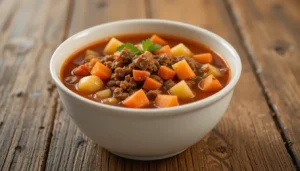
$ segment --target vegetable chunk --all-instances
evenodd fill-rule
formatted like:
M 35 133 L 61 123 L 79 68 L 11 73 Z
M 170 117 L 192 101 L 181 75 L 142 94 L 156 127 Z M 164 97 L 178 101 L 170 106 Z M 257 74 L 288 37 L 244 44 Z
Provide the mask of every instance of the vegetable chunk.
M 168 43 L 163 39 L 158 36 L 159 35 L 153 34 L 155 35 L 152 35 L 150 39 L 153 43 L 161 45 L 165 45 Z
M 115 38 L 111 38 L 111 39 L 108 43 L 104 49 L 104 53 L 108 54 L 112 54 L 117 51 L 117 48 L 123 44 L 122 42 Z
M 214 75 L 216 77 L 221 77 L 222 75 L 219 69 L 216 67 L 210 64 L 206 64 L 202 66 L 201 69 L 204 73 L 205 71 L 205 75 L 204 76 L 206 77 L 210 75 Z
M 188 57 L 192 56 L 192 52 L 182 43 L 181 43 L 177 45 L 171 49 L 171 54 L 174 56 L 188 56 Z
M 91 71 L 91 74 L 94 75 L 98 76 L 99 77 L 103 80 L 107 80 L 111 78 L 110 77 L 112 73 L 112 71 L 107 67 L 100 62 L 96 62 L 96 63 L 93 67 Z
M 79 76 L 86 76 L 90 74 L 89 67 L 87 65 L 83 64 L 84 65 L 81 65 L 73 70 L 73 74 Z
M 106 89 L 104 90 L 98 91 L 98 92 L 94 94 L 99 98 L 105 98 L 110 97 L 112 93 L 110 89 Z
M 201 54 L 198 54 L 193 56 L 194 59 L 198 62 L 203 64 L 207 64 L 212 62 L 213 58 L 211 53 L 205 53 Z
M 133 70 L 133 77 L 135 81 L 142 81 L 146 80 L 146 78 L 150 76 L 150 72 L 141 70 Z
M 160 48 L 160 49 L 155 51 L 154 53 L 157 54 L 165 54 L 163 53 L 170 55 L 171 55 L 171 49 L 169 45 L 166 45 Z
M 221 90 L 223 87 L 217 78 L 213 75 L 210 75 L 204 79 L 200 82 L 200 87 L 203 91 L 208 92 L 215 92 Z
M 102 81 L 99 77 L 92 75 L 90 76 L 88 76 L 81 78 L 78 84 L 77 88 L 79 91 L 89 93 L 93 93 L 103 88 L 104 87 L 104 83 Z
M 158 71 L 157 75 L 166 80 L 173 79 L 174 75 L 175 77 L 176 72 L 169 68 L 165 66 L 160 66 L 159 70 Z
M 130 96 L 128 97 L 123 101 L 122 102 L 123 105 L 127 107 L 136 108 L 141 108 L 146 107 L 150 105 L 150 103 L 145 93 L 142 89 L 141 89 L 137 91 Z
M 162 85 L 162 84 L 154 79 L 153 79 L 149 77 L 147 77 L 143 85 L 143 88 L 146 90 L 155 90 L 159 89 Z
M 158 95 L 155 100 L 155 105 L 158 107 L 163 108 L 177 106 L 179 105 L 178 101 L 178 97 L 173 95 Z
M 171 95 L 175 95 L 176 96 L 180 99 L 186 99 L 193 98 L 195 96 L 191 89 L 190 88 L 184 80 L 181 81 L 172 87 L 170 88 L 169 92 Z
M 172 67 L 176 73 L 177 77 L 181 80 L 191 79 L 195 77 L 196 77 L 196 75 L 189 65 L 185 59 L 183 60 L 182 60 L 172 65 Z

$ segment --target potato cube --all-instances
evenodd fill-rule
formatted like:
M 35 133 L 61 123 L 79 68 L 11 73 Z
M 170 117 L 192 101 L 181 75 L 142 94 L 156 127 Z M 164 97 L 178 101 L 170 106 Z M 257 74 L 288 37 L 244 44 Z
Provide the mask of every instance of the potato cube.
M 186 99 L 193 98 L 195 96 L 191 89 L 190 88 L 184 80 L 182 80 L 171 88 L 170 88 L 169 92 L 171 95 L 175 95 L 180 99 Z
M 210 64 L 204 64 L 201 68 L 202 71 L 205 72 L 204 76 L 206 77 L 210 75 L 214 75 L 216 77 L 221 77 L 222 75 L 219 69 L 216 67 Z
M 111 94 L 112 94 L 110 89 L 104 89 L 106 90 L 102 90 L 95 93 L 95 95 L 99 98 L 107 98 L 111 96 Z
M 172 56 L 185 56 L 189 57 L 192 56 L 192 52 L 182 43 L 181 43 L 177 45 L 172 48 L 171 51 Z
M 89 93 L 93 93 L 103 88 L 104 87 L 104 83 L 102 81 L 98 76 L 91 75 L 89 76 L 88 76 L 81 78 L 79 82 L 77 87 L 79 91 Z
M 108 43 L 104 49 L 104 53 L 108 54 L 112 54 L 117 51 L 117 48 L 123 44 L 122 42 L 115 38 L 111 38 L 111 39 Z

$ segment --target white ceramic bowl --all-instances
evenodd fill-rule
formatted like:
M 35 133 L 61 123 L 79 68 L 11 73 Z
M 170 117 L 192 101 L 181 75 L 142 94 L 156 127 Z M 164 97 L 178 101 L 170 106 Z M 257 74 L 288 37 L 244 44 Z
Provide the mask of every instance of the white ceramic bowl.
M 214 128 L 225 112 L 230 102 L 234 88 L 240 76 L 241 70 L 241 64 L 239 56 L 233 47 L 225 40 L 213 33 L 201 28 L 191 25 L 173 21 L 149 19 L 139 19 L 135 20 L 126 20 L 99 25 L 85 30 L 78 33 L 69 38 L 58 47 L 51 58 L 50 67 L 51 74 L 58 88 L 60 98 L 67 112 L 82 132 L 97 143 L 111 152 L 127 158 L 142 160 L 152 160 L 166 158 L 177 154 L 183 151 L 198 141 Z M 98 103 L 87 99 L 76 94 L 63 85 L 60 79 L 60 72 L 63 62 L 74 52 L 97 40 L 117 35 L 127 34 L 129 33 L 159 33 L 179 36 L 198 41 L 203 43 L 225 58 L 231 70 L 231 79 L 228 85 L 224 87 L 221 91 L 205 99 L 192 103 L 172 108 L 158 109 L 135 109 L 111 106 Z

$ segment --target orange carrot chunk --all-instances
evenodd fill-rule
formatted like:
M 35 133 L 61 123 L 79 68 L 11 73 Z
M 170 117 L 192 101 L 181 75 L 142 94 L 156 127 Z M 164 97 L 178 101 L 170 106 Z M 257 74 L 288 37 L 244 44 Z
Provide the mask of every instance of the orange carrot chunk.
M 111 70 L 100 62 L 96 62 L 96 63 L 93 67 L 91 71 L 91 74 L 94 75 L 98 76 L 99 77 L 103 80 L 108 80 L 110 77 L 112 72 L 111 71 Z
M 165 66 L 160 66 L 160 67 L 157 74 L 162 78 L 166 80 L 173 79 L 174 75 L 175 77 L 176 72 L 169 68 Z
M 122 102 L 123 105 L 127 107 L 136 108 L 141 108 L 149 106 L 150 103 L 145 93 L 142 89 L 141 89 L 137 91 L 130 96 L 128 97 L 123 101 Z
M 198 62 L 204 64 L 211 63 L 213 59 L 213 58 L 211 53 L 205 53 L 201 54 L 198 54 L 193 56 L 194 59 Z
M 215 92 L 221 90 L 223 87 L 217 78 L 213 75 L 210 75 L 204 79 L 200 82 L 200 88 L 205 92 Z
M 162 85 L 161 83 L 149 77 L 147 77 L 143 85 L 143 88 L 146 90 L 155 90 L 159 89 Z
M 99 59 L 95 58 L 92 58 L 89 63 L 91 67 L 92 65 L 92 67 L 98 62 L 100 62 Z
M 150 72 L 141 70 L 133 70 L 133 77 L 135 81 L 143 81 L 148 77 L 150 76 Z
M 172 67 L 176 73 L 177 77 L 181 80 L 191 79 L 195 77 L 196 77 L 196 75 L 189 65 L 186 60 L 182 60 L 172 65 Z
M 158 54 L 162 54 L 167 53 L 165 54 L 171 55 L 171 49 L 169 45 L 166 45 L 164 46 L 158 50 L 157 50 L 153 53 Z
M 169 95 L 158 95 L 155 100 L 155 104 L 157 107 L 164 108 L 168 107 L 177 106 L 179 105 L 178 101 L 178 97 L 177 96 Z
M 162 45 L 166 45 L 168 43 L 166 41 L 155 34 L 153 35 L 152 35 L 150 39 L 153 43 Z
M 79 76 L 86 76 L 90 74 L 90 71 L 88 66 L 84 64 L 82 65 L 81 65 L 74 70 L 73 69 L 73 74 Z

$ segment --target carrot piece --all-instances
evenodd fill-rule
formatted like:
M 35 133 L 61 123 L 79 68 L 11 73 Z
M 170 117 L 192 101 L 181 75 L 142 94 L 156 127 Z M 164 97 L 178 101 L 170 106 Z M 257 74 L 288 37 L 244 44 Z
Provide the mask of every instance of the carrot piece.
M 150 76 L 150 72 L 141 70 L 133 70 L 133 77 L 135 81 L 143 81 L 148 77 Z
M 96 63 L 93 67 L 91 71 L 91 74 L 94 75 L 98 76 L 99 77 L 103 80 L 108 80 L 110 77 L 112 73 L 111 70 L 100 62 L 96 62 Z
M 172 65 L 172 67 L 176 73 L 177 77 L 181 80 L 191 79 L 195 77 L 196 77 L 196 75 L 189 65 L 185 59 L 183 60 L 182 60 Z
M 211 53 L 205 53 L 201 54 L 198 54 L 193 56 L 194 59 L 198 62 L 204 64 L 211 63 L 213 59 L 213 58 Z
M 174 75 L 175 77 L 176 72 L 169 68 L 165 66 L 160 66 L 159 70 L 158 71 L 157 75 L 166 80 L 173 79 Z
M 153 43 L 162 45 L 166 45 L 168 43 L 163 39 L 158 36 L 159 35 L 153 34 L 155 35 L 152 35 L 150 39 Z
M 157 50 L 153 53 L 158 54 L 162 54 L 167 53 L 165 54 L 171 55 L 171 49 L 169 45 L 166 45 L 164 46 L 158 50 Z
M 159 89 L 162 85 L 161 83 L 149 77 L 147 77 L 143 85 L 143 88 L 147 90 L 155 90 Z
M 200 84 L 200 88 L 205 92 L 214 92 L 218 91 L 223 88 L 223 87 L 217 78 L 213 75 L 209 75 L 209 76 L 202 80 Z
M 89 63 L 91 67 L 92 66 L 93 67 L 98 61 L 99 63 L 99 59 L 95 58 L 92 58 Z
M 73 73 L 74 75 L 81 76 L 86 76 L 90 74 L 90 70 L 88 66 L 84 64 L 82 65 L 81 65 L 74 70 Z
M 142 108 L 148 106 L 149 106 L 150 103 L 145 93 L 145 92 L 141 89 L 137 91 L 130 96 L 128 97 L 123 101 L 122 102 L 123 105 L 127 107 L 136 108 Z
M 178 97 L 173 95 L 157 95 L 157 96 L 155 100 L 155 105 L 161 108 L 171 107 L 173 106 L 177 106 L 179 105 L 178 101 Z

